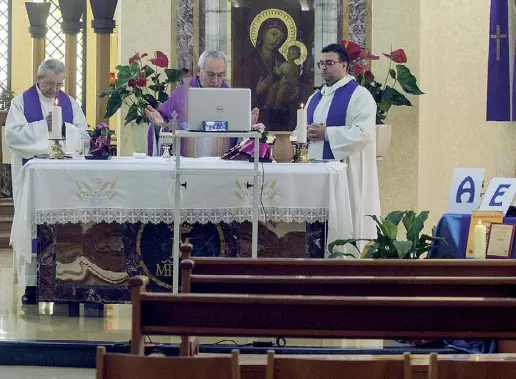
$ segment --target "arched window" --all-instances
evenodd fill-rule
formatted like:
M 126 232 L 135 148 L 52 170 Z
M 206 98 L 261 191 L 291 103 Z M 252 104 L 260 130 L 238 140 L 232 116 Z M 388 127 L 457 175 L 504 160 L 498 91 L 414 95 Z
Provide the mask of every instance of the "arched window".
M 54 58 L 65 62 L 65 36 L 61 29 L 62 17 L 57 0 L 50 0 L 51 7 L 47 21 L 48 32 L 46 38 L 46 58 Z M 83 14 L 83 28 L 77 36 L 77 80 L 76 99 L 82 106 L 85 112 L 86 97 L 85 90 L 85 53 L 86 41 L 84 31 L 85 20 Z

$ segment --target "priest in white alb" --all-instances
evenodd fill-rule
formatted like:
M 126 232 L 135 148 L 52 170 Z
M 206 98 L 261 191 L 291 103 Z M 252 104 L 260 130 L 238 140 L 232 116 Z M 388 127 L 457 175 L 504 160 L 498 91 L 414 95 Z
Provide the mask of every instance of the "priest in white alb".
M 367 89 L 359 85 L 352 76 L 348 74 L 349 57 L 345 48 L 337 44 L 332 44 L 322 49 L 321 57 L 318 66 L 322 71 L 324 86 L 310 97 L 307 103 L 307 119 L 308 125 L 307 136 L 309 141 L 308 154 L 310 158 L 329 160 L 334 159 L 343 161 L 348 165 L 347 174 L 353 222 L 354 238 L 362 238 L 371 239 L 376 238 L 376 230 L 374 221 L 366 215 L 380 215 L 379 189 L 376 159 L 376 104 L 374 99 Z
M 61 90 L 64 84 L 65 74 L 65 65 L 57 59 L 47 59 L 38 68 L 37 83 L 23 93 L 13 99 L 6 121 L 5 130 L 6 143 L 12 154 L 12 175 L 13 197 L 16 212 L 16 198 L 20 184 L 20 172 L 24 164 L 36 155 L 48 153 L 52 131 L 52 114 L 51 110 L 56 104 L 61 107 L 62 121 L 61 130 L 55 133 L 66 137 L 66 129 L 73 131 L 76 139 L 81 132 L 87 129 L 86 119 L 80 105 L 72 98 Z M 14 245 L 14 264 L 18 277 L 18 282 L 26 287 L 25 294 L 21 300 L 26 304 L 36 303 L 36 260 L 35 251 L 18 251 Z

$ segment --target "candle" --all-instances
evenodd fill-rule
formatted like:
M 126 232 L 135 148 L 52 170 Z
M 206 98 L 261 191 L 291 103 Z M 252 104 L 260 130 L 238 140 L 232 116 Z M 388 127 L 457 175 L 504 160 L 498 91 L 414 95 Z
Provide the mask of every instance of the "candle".
M 57 97 L 54 104 L 54 105 L 51 110 L 52 114 L 52 124 L 51 139 L 62 139 L 62 127 L 63 123 L 62 114 L 62 109 L 58 104 Z
M 305 109 L 303 108 L 303 104 L 301 104 L 301 108 L 297 110 L 297 128 L 296 132 L 297 140 L 298 143 L 306 143 L 307 141 L 307 113 Z
M 487 230 L 486 226 L 479 222 L 479 224 L 474 226 L 473 245 L 473 254 L 475 259 L 485 259 L 486 255 L 486 238 Z

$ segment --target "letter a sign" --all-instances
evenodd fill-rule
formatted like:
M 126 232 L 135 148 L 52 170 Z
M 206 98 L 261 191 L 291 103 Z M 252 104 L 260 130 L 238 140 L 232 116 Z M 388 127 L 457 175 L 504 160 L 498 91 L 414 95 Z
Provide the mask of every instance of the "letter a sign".
M 485 169 L 471 168 L 456 168 L 454 171 L 450 191 L 448 209 L 448 213 L 463 214 L 470 214 L 474 211 L 477 210 L 480 204 L 480 197 L 485 171 Z

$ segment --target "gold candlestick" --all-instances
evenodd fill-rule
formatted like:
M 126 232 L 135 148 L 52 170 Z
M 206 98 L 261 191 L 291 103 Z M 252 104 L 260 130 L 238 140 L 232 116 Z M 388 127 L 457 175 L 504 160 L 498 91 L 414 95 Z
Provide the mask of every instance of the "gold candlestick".
M 310 163 L 311 161 L 308 155 L 307 144 L 305 143 L 298 143 L 296 151 L 296 154 L 294 159 L 295 163 Z
M 53 143 L 50 148 L 49 157 L 51 159 L 64 159 L 65 154 L 61 146 L 60 141 L 62 141 L 62 139 L 49 139 L 54 142 Z

